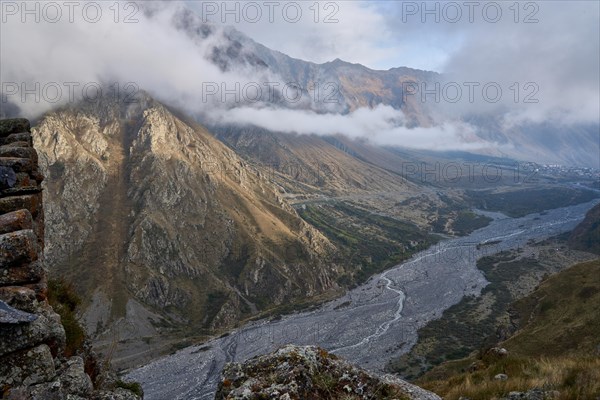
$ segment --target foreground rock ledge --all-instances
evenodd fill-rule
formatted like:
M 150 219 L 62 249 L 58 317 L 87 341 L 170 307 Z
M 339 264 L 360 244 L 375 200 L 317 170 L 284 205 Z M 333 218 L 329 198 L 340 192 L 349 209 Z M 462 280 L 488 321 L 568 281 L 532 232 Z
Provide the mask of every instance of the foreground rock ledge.
M 230 363 L 225 366 L 215 399 L 243 399 L 248 400 L 269 399 L 292 400 L 315 400 L 319 399 L 336 400 L 382 399 L 441 400 L 437 395 L 390 375 L 377 376 L 359 368 L 318 347 L 311 346 L 303 347 L 288 345 L 270 354 L 256 357 L 242 363 Z

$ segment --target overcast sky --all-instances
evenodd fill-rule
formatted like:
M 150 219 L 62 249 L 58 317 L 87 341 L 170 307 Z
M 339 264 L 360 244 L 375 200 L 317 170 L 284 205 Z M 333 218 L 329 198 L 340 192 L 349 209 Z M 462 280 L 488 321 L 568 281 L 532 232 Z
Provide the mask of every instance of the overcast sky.
M 600 56 L 600 2 L 596 1 L 484 1 L 464 2 L 380 1 L 334 1 L 275 2 L 269 7 L 266 2 L 232 3 L 188 1 L 188 5 L 205 19 L 220 24 L 232 25 L 260 43 L 294 57 L 320 63 L 338 58 L 375 69 L 386 69 L 402 66 L 441 72 L 452 82 L 497 82 L 504 90 L 501 103 L 495 105 L 488 102 L 447 104 L 455 115 L 467 108 L 470 112 L 502 107 L 508 109 L 512 119 L 539 122 L 552 117 L 565 121 L 598 123 L 599 116 Z M 528 94 L 538 103 L 524 105 L 523 101 Z M 301 17 L 297 17 L 296 4 L 301 5 Z M 519 94 L 510 90 L 518 82 Z M 518 95 L 518 102 L 512 101 L 511 95 Z
M 264 1 L 206 2 L 144 2 L 141 8 L 130 2 L 75 2 L 74 22 L 70 22 L 66 3 L 1 1 L 0 50 L 2 91 L 13 90 L 4 85 L 57 82 L 63 87 L 69 82 L 132 82 L 170 104 L 180 105 L 193 112 L 206 106 L 201 100 L 203 84 L 207 82 L 273 81 L 276 77 L 243 76 L 244 71 L 223 72 L 209 60 L 212 48 L 225 40 L 223 35 L 213 35 L 203 41 L 192 39 L 173 24 L 173 14 L 182 4 L 194 10 L 201 18 L 216 24 L 235 27 L 260 43 L 294 57 L 320 63 L 338 58 L 377 69 L 405 66 L 442 72 L 446 81 L 496 83 L 505 90 L 501 102 L 476 101 L 444 102 L 442 111 L 458 122 L 465 113 L 490 112 L 502 115 L 504 124 L 551 122 L 559 124 L 599 124 L 600 1 L 478 2 L 326 1 L 316 2 L 311 0 L 295 2 Z M 327 120 L 303 112 L 293 115 L 308 132 L 335 133 L 336 127 L 343 126 L 354 135 L 360 135 L 352 126 L 375 126 L 384 117 L 391 121 L 401 120 L 401 114 L 388 118 L 393 109 L 382 107 L 349 115 L 346 125 L 336 115 Z M 250 109 L 237 111 L 223 118 L 234 116 L 241 121 L 276 120 L 284 125 L 291 115 Z M 456 125 L 432 129 L 432 142 L 445 135 L 467 138 L 471 135 L 467 126 Z M 59 104 L 32 100 L 30 95 L 20 106 L 27 115 L 37 115 Z M 381 128 L 401 142 L 407 133 L 392 123 Z M 56 13 L 51 4 L 60 4 L 62 17 L 58 23 L 48 22 Z M 102 18 L 94 22 L 94 4 L 102 4 Z M 36 3 L 42 15 L 39 21 L 23 8 L 35 11 Z M 513 101 L 510 89 L 517 83 L 519 102 Z M 531 104 L 522 103 L 528 94 L 538 101 Z M 468 139 L 461 139 L 459 144 L 472 146 Z M 425 139 L 419 146 L 428 146 Z
M 301 59 L 322 63 L 337 58 L 366 65 L 372 68 L 381 69 L 404 66 L 443 72 L 452 67 L 457 54 L 464 56 L 464 50 L 472 51 L 470 59 L 482 55 L 474 51 L 494 52 L 499 57 L 512 60 L 518 55 L 526 58 L 534 52 L 536 57 L 543 56 L 540 62 L 552 61 L 574 55 L 577 59 L 586 54 L 590 69 L 598 59 L 600 10 L 598 1 L 553 1 L 521 2 L 516 6 L 514 1 L 484 2 L 360 1 L 319 1 L 276 2 L 268 7 L 266 2 L 252 2 L 256 7 L 234 2 L 223 7 L 222 2 L 187 1 L 188 5 L 207 20 L 232 25 L 264 45 Z M 302 15 L 298 19 L 295 4 L 301 5 Z

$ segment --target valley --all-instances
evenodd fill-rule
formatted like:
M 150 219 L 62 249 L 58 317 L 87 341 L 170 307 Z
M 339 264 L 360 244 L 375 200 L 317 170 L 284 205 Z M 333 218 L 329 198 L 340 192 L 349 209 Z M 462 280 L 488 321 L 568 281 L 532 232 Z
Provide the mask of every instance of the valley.
M 40 167 L 51 178 L 46 181 L 45 209 L 48 220 L 46 254 L 52 277 L 71 281 L 83 300 L 79 313 L 96 349 L 120 369 L 130 368 L 173 351 L 218 336 L 250 321 L 314 307 L 333 299 L 444 239 L 468 234 L 493 220 L 488 216 L 471 212 L 471 207 L 508 212 L 505 205 L 518 206 L 515 215 L 587 202 L 596 196 L 590 188 L 569 186 L 568 182 L 543 173 L 533 182 L 515 181 L 514 165 L 489 158 L 488 163 L 504 177 L 500 182 L 473 175 L 450 181 L 441 175 L 423 177 L 402 175 L 397 168 L 418 164 L 421 154 L 362 144 L 342 138 L 280 134 L 251 129 L 236 131 L 218 130 L 216 136 L 190 118 L 144 94 L 132 105 L 108 97 L 97 103 L 78 104 L 46 115 L 34 129 L 34 140 L 40 154 Z M 470 161 L 429 154 L 422 160 L 433 165 L 470 165 Z
M 0 195 L 1 211 L 0 282 L 0 395 L 3 399 L 76 397 L 87 400 L 262 400 L 399 400 L 523 400 L 600 398 L 597 345 L 600 283 L 596 280 L 600 247 L 600 26 L 598 2 L 487 2 L 463 7 L 452 2 L 433 4 L 371 0 L 332 2 L 148 1 L 63 3 L 1 1 L 0 70 Z
M 582 220 L 586 212 L 599 201 L 590 202 L 514 219 L 497 213 L 487 213 L 493 220 L 488 227 L 477 230 L 468 236 L 439 242 L 431 248 L 417 254 L 410 260 L 370 279 L 367 283 L 352 290 L 343 296 L 314 310 L 251 323 L 223 337 L 182 350 L 129 373 L 128 378 L 143 382 L 148 398 L 210 398 L 219 379 L 216 373 L 225 362 L 242 360 L 266 352 L 286 343 L 305 344 L 317 344 L 368 369 L 380 371 L 386 367 L 387 361 L 408 351 L 416 342 L 418 329 L 441 316 L 444 310 L 460 301 L 464 296 L 478 295 L 488 283 L 476 266 L 476 260 L 482 256 L 523 246 L 530 240 L 542 240 L 571 230 Z M 477 249 L 477 245 L 486 241 L 498 243 Z M 165 382 L 180 382 L 175 385 Z

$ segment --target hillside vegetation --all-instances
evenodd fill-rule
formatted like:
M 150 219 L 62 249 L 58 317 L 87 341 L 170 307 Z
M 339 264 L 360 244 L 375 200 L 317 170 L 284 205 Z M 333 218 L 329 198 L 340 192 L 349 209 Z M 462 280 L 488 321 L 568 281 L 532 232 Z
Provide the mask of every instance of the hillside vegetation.
M 598 204 L 587 213 L 585 219 L 572 232 L 569 238 L 569 245 L 573 248 L 594 253 L 600 255 L 600 204 Z
M 437 393 L 447 399 L 458 399 L 462 396 L 471 399 L 498 399 L 509 395 L 511 391 L 529 392 L 531 397 L 537 392 L 546 397 L 553 396 L 558 399 L 594 399 L 600 396 L 600 340 L 598 336 L 600 325 L 600 259 L 578 264 L 547 279 L 533 293 L 514 303 L 513 307 L 522 327 L 511 337 L 498 345 L 508 350 L 508 355 L 502 356 L 489 351 L 480 351 L 478 355 L 440 365 L 427 373 L 417 381 L 420 385 Z M 505 374 L 507 379 L 496 378 L 498 374 Z

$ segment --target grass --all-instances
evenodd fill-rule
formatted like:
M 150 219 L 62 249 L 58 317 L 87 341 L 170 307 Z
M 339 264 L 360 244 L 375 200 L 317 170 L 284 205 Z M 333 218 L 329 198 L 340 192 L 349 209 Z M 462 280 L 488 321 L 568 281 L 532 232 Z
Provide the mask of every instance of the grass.
M 558 392 L 557 399 L 594 399 L 600 396 L 600 338 L 597 331 L 600 326 L 600 259 L 588 262 L 577 264 L 548 278 L 531 294 L 513 303 L 512 307 L 520 321 L 520 329 L 512 336 L 498 345 L 509 350 L 508 357 L 492 357 L 484 351 L 480 351 L 479 355 L 443 364 L 428 372 L 417 380 L 418 384 L 448 399 L 457 399 L 464 395 L 472 400 L 501 398 L 511 391 L 526 391 L 535 388 Z M 498 381 L 492 378 L 501 372 L 509 376 L 508 381 Z M 469 371 L 469 365 L 477 365 L 473 370 Z
M 593 253 L 600 255 L 600 204 L 588 211 L 584 220 L 579 224 L 577 228 L 573 230 L 569 237 L 569 244 L 572 248 Z
M 412 223 L 372 213 L 349 204 L 340 202 L 335 204 L 319 205 L 308 205 L 304 208 L 298 210 L 301 217 L 319 230 L 340 249 L 339 259 L 331 261 L 349 267 L 348 274 L 340 277 L 339 283 L 350 286 L 366 281 L 370 276 L 393 266 L 409 258 L 415 253 L 425 249 L 438 241 L 437 237 L 424 232 Z
M 483 289 L 480 296 L 466 296 L 458 303 L 445 310 L 441 318 L 430 322 L 418 331 L 419 341 L 410 352 L 390 362 L 388 367 L 391 371 L 399 373 L 409 379 L 414 379 L 432 367 L 446 361 L 460 359 L 483 346 L 495 343 L 497 330 L 515 297 L 511 290 L 512 283 L 522 280 L 534 272 L 542 276 L 545 270 L 537 260 L 529 258 L 515 259 L 515 253 L 503 252 L 496 255 L 482 258 L 477 262 L 477 266 L 484 274 L 490 284 Z
M 118 388 L 122 388 L 130 391 L 142 398 L 143 398 L 143 390 L 141 384 L 137 382 L 128 382 L 120 380 L 116 380 L 118 381 L 114 385 Z
M 476 214 L 471 211 L 462 210 L 459 211 L 456 219 L 451 225 L 452 230 L 458 235 L 463 236 L 467 235 L 478 229 L 482 228 L 488 225 L 492 220 L 491 218 L 481 215 Z
M 508 357 L 500 359 L 487 365 L 484 369 L 470 373 L 462 373 L 445 379 L 418 382 L 421 386 L 438 394 L 446 400 L 457 400 L 462 397 L 466 397 L 472 400 L 487 400 L 500 399 L 512 391 L 524 392 L 536 388 L 548 391 L 558 391 L 557 400 L 593 399 L 600 395 L 600 357 L 583 358 L 571 357 L 545 358 L 533 358 L 509 355 Z M 494 379 L 495 374 L 505 373 L 509 378 L 505 381 L 501 381 Z
M 485 227 L 493 220 L 489 217 L 475 213 L 468 208 L 469 204 L 443 194 L 440 194 L 440 199 L 445 205 L 437 209 L 438 219 L 432 223 L 432 227 L 436 232 L 445 233 L 449 227 L 453 234 L 460 236 L 464 236 L 469 234 L 478 229 Z
M 82 351 L 86 337 L 85 332 L 77 320 L 76 313 L 77 307 L 81 304 L 81 300 L 75 291 L 73 285 L 63 280 L 51 279 L 48 282 L 48 301 L 56 313 L 60 315 L 62 324 L 65 330 L 66 340 L 65 356 L 70 357 L 75 355 Z
M 549 355 L 562 355 L 567 352 L 583 356 L 600 351 L 600 259 L 578 264 L 549 278 L 532 294 L 516 302 L 513 306 L 522 321 L 528 321 L 527 328 L 506 341 L 506 345 L 518 353 L 536 356 Z

